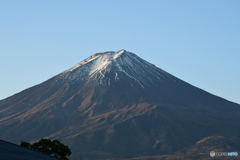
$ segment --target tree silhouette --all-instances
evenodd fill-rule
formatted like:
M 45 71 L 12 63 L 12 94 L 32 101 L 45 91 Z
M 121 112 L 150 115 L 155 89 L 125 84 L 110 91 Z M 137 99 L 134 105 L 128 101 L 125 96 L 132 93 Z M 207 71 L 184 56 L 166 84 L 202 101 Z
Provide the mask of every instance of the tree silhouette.
M 27 142 L 21 141 L 21 142 L 20 146 L 30 149 L 31 149 L 31 144 Z
M 41 139 L 41 140 L 35 143 L 31 144 L 27 142 L 22 141 L 20 145 L 20 146 L 31 149 L 47 154 L 61 159 L 64 160 L 70 160 L 67 157 L 71 155 L 71 151 L 70 150 L 67 146 L 63 144 L 59 141 L 55 139 L 56 140 L 45 139 Z

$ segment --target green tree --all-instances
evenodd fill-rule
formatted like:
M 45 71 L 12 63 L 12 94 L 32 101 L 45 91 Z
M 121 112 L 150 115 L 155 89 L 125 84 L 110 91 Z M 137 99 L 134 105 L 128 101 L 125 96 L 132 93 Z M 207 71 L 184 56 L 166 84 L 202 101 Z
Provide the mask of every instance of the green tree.
M 70 160 L 67 157 L 71 155 L 71 151 L 70 150 L 67 146 L 63 144 L 59 141 L 55 139 L 56 140 L 45 139 L 41 139 L 41 140 L 35 143 L 31 144 L 27 142 L 22 141 L 20 145 L 20 146 L 31 149 L 47 154 L 61 159 L 64 160 Z

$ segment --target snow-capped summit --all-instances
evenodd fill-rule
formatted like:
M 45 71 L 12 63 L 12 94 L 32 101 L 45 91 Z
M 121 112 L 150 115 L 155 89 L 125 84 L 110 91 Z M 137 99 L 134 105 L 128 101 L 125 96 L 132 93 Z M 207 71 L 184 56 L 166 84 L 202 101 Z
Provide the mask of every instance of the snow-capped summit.
M 133 53 L 127 51 L 123 49 L 116 52 L 112 51 L 104 52 L 97 53 L 82 61 L 74 66 L 68 70 L 64 72 L 64 79 L 71 82 L 76 81 L 81 81 L 85 79 L 89 79 L 92 78 L 98 80 L 99 83 L 103 85 L 110 85 L 112 81 L 117 81 L 123 77 L 126 76 L 134 81 L 143 88 L 151 85 L 154 81 L 161 80 L 165 78 L 173 78 L 173 76 L 158 68 L 154 65 L 142 59 Z
M 91 72 L 92 74 L 95 70 L 99 70 L 105 66 L 109 64 L 114 60 L 115 60 L 121 56 L 125 53 L 131 54 L 133 53 L 127 52 L 128 51 L 122 49 L 122 50 L 116 52 L 112 51 L 104 52 L 97 53 L 91 56 L 77 64 L 68 70 L 68 71 L 72 71 L 84 65 L 89 63 L 94 62 L 93 64 L 88 67 L 90 67 L 92 68 Z

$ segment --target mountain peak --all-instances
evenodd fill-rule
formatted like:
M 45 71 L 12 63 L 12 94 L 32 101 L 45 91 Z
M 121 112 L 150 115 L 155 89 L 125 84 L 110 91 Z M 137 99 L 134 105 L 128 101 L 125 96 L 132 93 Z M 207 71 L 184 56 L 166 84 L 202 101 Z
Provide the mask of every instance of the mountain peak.
M 125 53 L 127 53 L 127 51 L 123 49 L 121 50 L 120 50 L 116 52 L 112 51 L 102 52 L 97 53 L 91 56 L 77 64 L 68 70 L 66 71 L 72 71 L 88 63 L 92 63 L 90 62 L 97 60 L 98 62 L 98 64 L 105 65 L 103 64 L 107 64 L 114 60 L 118 58 Z
M 120 57 L 125 54 L 127 54 L 131 56 L 134 54 L 130 55 L 132 54 L 124 49 L 122 49 L 120 50 L 115 52 L 115 51 L 100 52 L 93 55 L 93 57 L 95 56 L 99 56 L 103 58 L 101 59 L 106 59 L 110 61 L 114 60 Z
M 172 79 L 174 77 L 152 64 L 142 59 L 133 53 L 127 51 L 123 49 L 116 52 L 112 51 L 102 52 L 97 53 L 82 61 L 68 70 L 64 72 L 63 76 L 65 80 L 71 83 L 85 79 L 89 81 L 89 79 L 96 80 L 103 85 L 110 85 L 114 82 L 118 81 L 124 77 L 128 77 L 139 85 L 143 88 L 147 86 L 157 85 L 159 85 L 154 82 L 168 78 Z

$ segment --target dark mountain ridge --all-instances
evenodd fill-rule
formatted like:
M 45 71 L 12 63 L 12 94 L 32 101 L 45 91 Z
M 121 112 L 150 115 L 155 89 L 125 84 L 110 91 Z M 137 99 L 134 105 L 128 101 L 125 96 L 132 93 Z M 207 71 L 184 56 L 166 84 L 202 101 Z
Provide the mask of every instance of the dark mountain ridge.
M 38 85 L 32 87 L 1 101 L 0 102 L 0 129 L 5 132 L 0 132 L 0 138 L 6 140 L 17 143 L 21 140 L 32 141 L 42 138 L 57 138 L 69 145 L 73 152 L 72 160 L 81 157 L 97 158 L 126 157 L 135 157 L 166 154 L 173 154 L 184 148 L 190 147 L 205 137 L 214 136 L 221 136 L 226 137 L 231 141 L 239 142 L 240 125 L 240 105 L 230 102 L 191 85 L 175 77 L 140 58 L 134 54 L 123 50 L 116 52 L 111 52 L 97 53 L 81 62 L 69 69 Z

